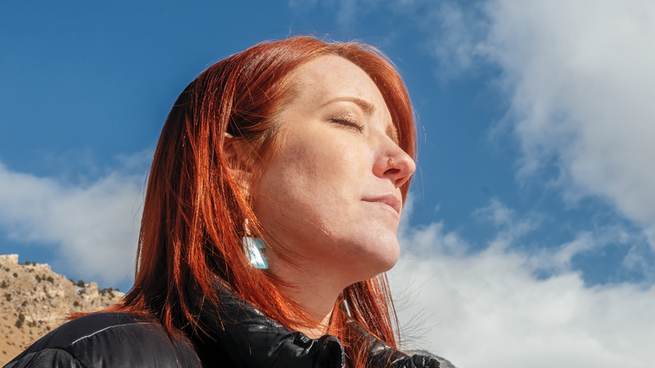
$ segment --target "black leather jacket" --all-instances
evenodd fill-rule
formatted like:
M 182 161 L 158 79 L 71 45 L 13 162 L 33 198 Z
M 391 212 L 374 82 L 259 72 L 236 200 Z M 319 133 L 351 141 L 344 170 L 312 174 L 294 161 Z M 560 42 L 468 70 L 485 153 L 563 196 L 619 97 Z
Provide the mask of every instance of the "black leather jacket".
M 221 308 L 204 308 L 199 321 L 205 332 L 193 334 L 189 341 L 178 340 L 170 337 L 161 325 L 124 313 L 97 313 L 73 320 L 50 332 L 8 363 L 4 368 L 44 368 L 48 367 L 69 368 L 122 368 L 127 367 L 164 368 L 183 367 L 195 368 L 205 367 L 220 368 L 224 367 L 327 368 L 345 368 L 345 357 L 343 347 L 336 337 L 329 335 L 314 340 L 299 332 L 292 331 L 264 316 L 260 311 L 228 292 L 223 294 Z M 451 368 L 450 363 L 438 357 L 429 355 L 409 355 L 391 348 L 355 324 L 369 346 L 369 367 L 408 367 Z

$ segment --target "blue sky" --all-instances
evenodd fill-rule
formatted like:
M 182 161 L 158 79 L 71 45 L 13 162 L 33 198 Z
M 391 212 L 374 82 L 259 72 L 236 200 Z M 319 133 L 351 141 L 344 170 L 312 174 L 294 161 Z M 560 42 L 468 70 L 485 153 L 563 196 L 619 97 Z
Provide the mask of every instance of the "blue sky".
M 403 257 L 391 275 L 399 296 L 400 316 L 408 329 L 408 346 L 432 349 L 463 367 L 488 367 L 492 360 L 505 367 L 543 366 L 545 359 L 559 359 L 567 366 L 609 367 L 619 362 L 642 368 L 655 357 L 643 344 L 655 337 L 655 293 L 655 170 L 650 169 L 655 155 L 655 110 L 652 103 L 655 93 L 655 6 L 649 0 L 563 1 L 529 0 L 448 1 L 444 0 L 361 0 L 293 1 L 63 1 L 4 2 L 0 12 L 0 253 L 19 253 L 21 261 L 47 263 L 71 279 L 97 280 L 102 287 L 130 288 L 145 175 L 165 117 L 178 94 L 201 71 L 216 61 L 261 41 L 305 34 L 336 40 L 360 40 L 381 48 L 397 65 L 408 86 L 419 121 L 419 165 L 401 232 Z

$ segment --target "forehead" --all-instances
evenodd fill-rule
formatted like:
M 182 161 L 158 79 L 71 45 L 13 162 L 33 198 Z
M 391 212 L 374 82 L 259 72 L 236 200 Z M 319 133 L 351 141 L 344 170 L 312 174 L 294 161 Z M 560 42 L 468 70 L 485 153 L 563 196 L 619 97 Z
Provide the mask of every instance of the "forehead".
M 306 89 L 302 87 L 312 87 L 313 94 L 329 97 L 332 95 L 347 95 L 360 98 L 367 97 L 377 97 L 376 94 L 381 96 L 377 87 L 368 75 L 359 67 L 353 63 L 341 57 L 332 55 L 325 55 L 300 65 L 289 77 L 302 89 Z M 372 104 L 376 101 L 370 101 Z
M 377 86 L 364 70 L 347 59 L 333 55 L 326 55 L 307 62 L 298 67 L 289 77 L 295 86 L 296 94 L 294 100 L 300 100 L 308 108 L 322 107 L 331 103 L 343 102 L 347 101 L 355 103 L 368 115 L 379 114 L 391 126 L 386 129 L 393 130 L 395 136 L 396 128 L 391 120 L 391 116 L 383 97 Z

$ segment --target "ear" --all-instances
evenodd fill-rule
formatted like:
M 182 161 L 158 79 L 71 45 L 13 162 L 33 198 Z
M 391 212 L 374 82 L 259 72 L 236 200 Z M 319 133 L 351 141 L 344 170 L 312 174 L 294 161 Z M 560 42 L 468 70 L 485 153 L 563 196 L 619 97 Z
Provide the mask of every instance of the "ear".
M 238 183 L 245 192 L 247 194 L 251 184 L 253 173 L 251 157 L 252 151 L 249 144 L 241 139 L 237 138 L 226 132 L 224 133 L 223 150 L 223 154 L 228 164 L 227 170 L 229 175 Z

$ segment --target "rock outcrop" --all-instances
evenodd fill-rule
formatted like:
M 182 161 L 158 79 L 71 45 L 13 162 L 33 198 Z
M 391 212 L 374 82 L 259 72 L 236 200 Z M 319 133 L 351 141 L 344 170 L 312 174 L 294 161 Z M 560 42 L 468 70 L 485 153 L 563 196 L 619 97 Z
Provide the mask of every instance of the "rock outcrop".
M 54 272 L 50 268 L 48 264 L 37 264 L 29 261 L 24 264 L 18 264 L 18 255 L 0 255 L 0 366 L 2 366 L 40 337 L 65 321 L 67 315 L 77 312 L 91 312 L 105 308 L 120 300 L 125 294 L 111 288 L 100 290 L 95 282 L 85 283 L 81 280 L 76 282 Z

